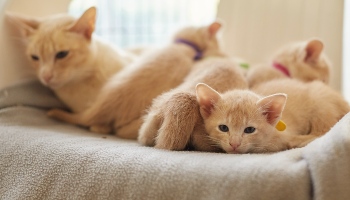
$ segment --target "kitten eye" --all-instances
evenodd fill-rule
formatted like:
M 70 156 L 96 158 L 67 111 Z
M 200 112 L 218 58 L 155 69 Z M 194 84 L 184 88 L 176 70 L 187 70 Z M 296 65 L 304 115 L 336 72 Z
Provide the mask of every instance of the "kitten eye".
M 36 61 L 40 60 L 39 59 L 39 57 L 35 55 L 31 55 L 31 58 Z
M 245 133 L 249 134 L 254 132 L 256 129 L 253 127 L 247 127 L 244 129 L 244 133 Z
M 57 58 L 55 59 L 61 59 L 67 56 L 69 52 L 70 51 L 61 51 L 57 53 L 55 57 Z
M 228 132 L 229 130 L 229 128 L 225 125 L 219 125 L 218 127 L 220 131 L 224 132 Z

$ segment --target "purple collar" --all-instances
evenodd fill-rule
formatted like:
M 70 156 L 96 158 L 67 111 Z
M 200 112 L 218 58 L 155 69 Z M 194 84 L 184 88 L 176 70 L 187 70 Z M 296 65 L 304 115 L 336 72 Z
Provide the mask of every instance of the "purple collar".
M 273 67 L 278 70 L 284 74 L 289 77 L 291 77 L 288 69 L 283 65 L 279 63 L 275 62 L 273 62 Z
M 175 43 L 182 43 L 187 45 L 191 47 L 195 50 L 196 54 L 194 58 L 194 60 L 198 60 L 202 58 L 202 52 L 197 45 L 192 42 L 189 41 L 184 39 L 177 39 L 176 38 Z

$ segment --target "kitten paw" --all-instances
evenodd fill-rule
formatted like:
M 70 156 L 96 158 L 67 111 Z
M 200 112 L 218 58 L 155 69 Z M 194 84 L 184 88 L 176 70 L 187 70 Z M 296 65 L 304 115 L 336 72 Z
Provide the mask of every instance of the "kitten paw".
M 96 125 L 89 127 L 89 129 L 91 132 L 103 134 L 110 134 L 112 132 L 112 128 L 109 126 L 99 125 Z
M 61 120 L 62 116 L 64 116 L 66 113 L 67 112 L 60 109 L 52 109 L 50 110 L 46 113 L 48 117 L 50 117 L 56 119 Z
M 141 118 L 134 120 L 125 125 L 124 125 L 116 130 L 116 135 L 121 138 L 128 139 L 133 139 L 131 140 L 137 139 L 138 135 L 138 132 L 140 128 L 143 121 L 142 118 Z
M 155 139 L 158 133 L 158 131 L 161 120 L 158 115 L 153 113 L 149 113 L 144 117 L 144 121 L 139 130 L 138 138 L 138 142 L 143 145 L 148 146 L 154 146 L 155 144 Z

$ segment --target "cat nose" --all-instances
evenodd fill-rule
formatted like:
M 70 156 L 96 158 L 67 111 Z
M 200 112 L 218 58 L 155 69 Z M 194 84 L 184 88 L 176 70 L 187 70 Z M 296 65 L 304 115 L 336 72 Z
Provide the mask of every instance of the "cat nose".
M 49 83 L 52 78 L 53 78 L 53 74 L 51 73 L 44 73 L 43 76 L 44 81 L 47 83 Z
M 234 151 L 240 146 L 240 143 L 236 143 L 230 142 L 230 146 L 232 147 Z

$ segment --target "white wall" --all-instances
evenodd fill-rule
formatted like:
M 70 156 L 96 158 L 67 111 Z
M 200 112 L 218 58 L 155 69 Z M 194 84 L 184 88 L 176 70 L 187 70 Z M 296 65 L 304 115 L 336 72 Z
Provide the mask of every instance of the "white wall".
M 12 84 L 32 78 L 31 73 L 30 67 L 24 55 L 24 47 L 17 38 L 10 34 L 9 29 L 7 25 L 4 20 L 4 12 L 9 11 L 16 12 L 32 16 L 41 17 L 47 15 L 58 13 L 67 12 L 68 6 L 70 0 L 0 0 L 0 42 L 1 46 L 0 51 L 0 89 Z
M 343 77 L 343 93 L 346 99 L 350 102 L 350 54 L 350 1 L 345 1 L 344 12 L 344 29 L 343 34 L 344 38 L 343 49 L 343 74 L 342 79 Z
M 324 42 L 326 51 L 334 65 L 334 72 L 331 79 L 331 86 L 337 90 L 341 90 L 342 54 L 342 37 L 343 15 L 343 0 L 246 0 L 221 0 L 219 5 L 218 16 L 226 21 L 226 29 L 223 35 L 225 42 L 225 50 L 229 52 L 233 55 L 237 55 L 242 57 L 253 63 L 258 63 L 264 61 L 276 50 L 281 46 L 292 41 L 299 41 L 315 37 L 321 38 Z

